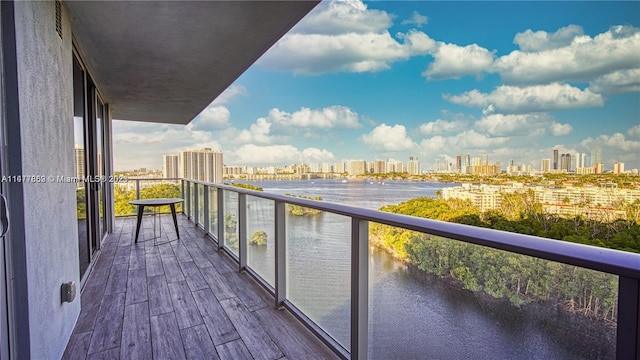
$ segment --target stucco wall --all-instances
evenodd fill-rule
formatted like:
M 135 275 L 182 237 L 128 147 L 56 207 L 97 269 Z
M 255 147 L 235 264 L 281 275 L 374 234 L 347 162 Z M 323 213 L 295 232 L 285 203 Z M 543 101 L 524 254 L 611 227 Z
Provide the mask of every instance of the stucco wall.
M 55 5 L 53 1 L 45 2 L 17 1 L 15 5 L 16 41 L 18 68 L 22 163 L 22 174 L 27 175 L 63 175 L 74 176 L 73 118 L 72 107 L 72 50 L 70 20 L 63 4 L 63 41 L 57 36 L 55 24 Z M 75 191 L 75 184 L 47 183 L 24 183 L 25 232 L 31 357 L 35 359 L 55 359 L 61 357 L 80 311 L 80 295 L 71 303 L 60 304 L 60 285 L 73 279 L 79 286 L 78 249 Z

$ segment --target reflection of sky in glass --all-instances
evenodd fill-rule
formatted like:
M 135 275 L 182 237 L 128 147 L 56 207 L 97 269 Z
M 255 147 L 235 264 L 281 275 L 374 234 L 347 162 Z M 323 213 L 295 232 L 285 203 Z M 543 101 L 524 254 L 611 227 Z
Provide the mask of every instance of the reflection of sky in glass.
M 74 115 L 74 146 L 84 148 L 84 137 L 83 122 L 83 118 L 81 117 L 75 117 Z

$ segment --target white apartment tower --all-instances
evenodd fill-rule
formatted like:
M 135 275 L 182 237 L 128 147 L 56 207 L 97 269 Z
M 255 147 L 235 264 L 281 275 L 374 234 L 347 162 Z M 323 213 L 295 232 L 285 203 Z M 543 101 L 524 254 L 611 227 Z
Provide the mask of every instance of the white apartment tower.
M 171 154 L 167 155 L 163 155 L 163 170 L 162 168 L 164 178 L 175 178 L 179 177 L 179 165 L 178 167 L 179 161 L 178 162 L 179 156 L 175 154 Z
M 84 148 L 77 146 L 75 148 L 75 164 L 76 172 L 75 176 L 80 179 L 85 177 L 85 152 Z
M 416 175 L 420 173 L 420 169 L 418 159 L 413 157 L 409 157 L 409 161 L 407 164 L 407 171 L 409 175 Z
M 188 150 L 180 151 L 179 158 L 178 177 L 203 181 L 214 183 L 223 183 L 223 154 L 221 151 L 217 151 L 207 148 L 198 150 Z

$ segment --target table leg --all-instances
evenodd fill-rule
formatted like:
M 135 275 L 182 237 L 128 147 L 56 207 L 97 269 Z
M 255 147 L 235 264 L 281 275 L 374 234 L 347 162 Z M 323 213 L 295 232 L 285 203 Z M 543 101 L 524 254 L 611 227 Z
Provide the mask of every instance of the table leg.
M 170 203 L 170 207 L 172 215 L 175 228 L 177 237 L 179 240 L 179 233 L 177 221 L 175 206 L 176 205 L 172 203 L 171 205 Z
M 135 237 L 135 243 L 137 243 L 138 239 L 139 232 L 142 218 L 143 215 L 144 205 L 138 205 L 137 220 L 136 232 Z

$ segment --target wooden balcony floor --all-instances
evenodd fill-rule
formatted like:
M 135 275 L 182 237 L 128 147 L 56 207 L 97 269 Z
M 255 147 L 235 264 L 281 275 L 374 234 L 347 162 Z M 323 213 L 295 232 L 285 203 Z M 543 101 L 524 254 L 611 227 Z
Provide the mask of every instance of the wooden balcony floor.
M 134 245 L 135 219 L 116 219 L 116 231 L 106 239 L 101 253 L 81 295 L 82 310 L 62 359 L 316 359 L 338 358 L 305 327 L 287 311 L 274 309 L 272 296 L 247 274 L 238 273 L 235 265 L 227 256 L 216 251 L 212 242 L 184 216 L 179 216 L 179 229 L 182 239 L 171 241 L 176 238 L 171 217 L 162 217 L 162 237 L 153 241 L 153 219 L 145 216 L 138 243 Z

